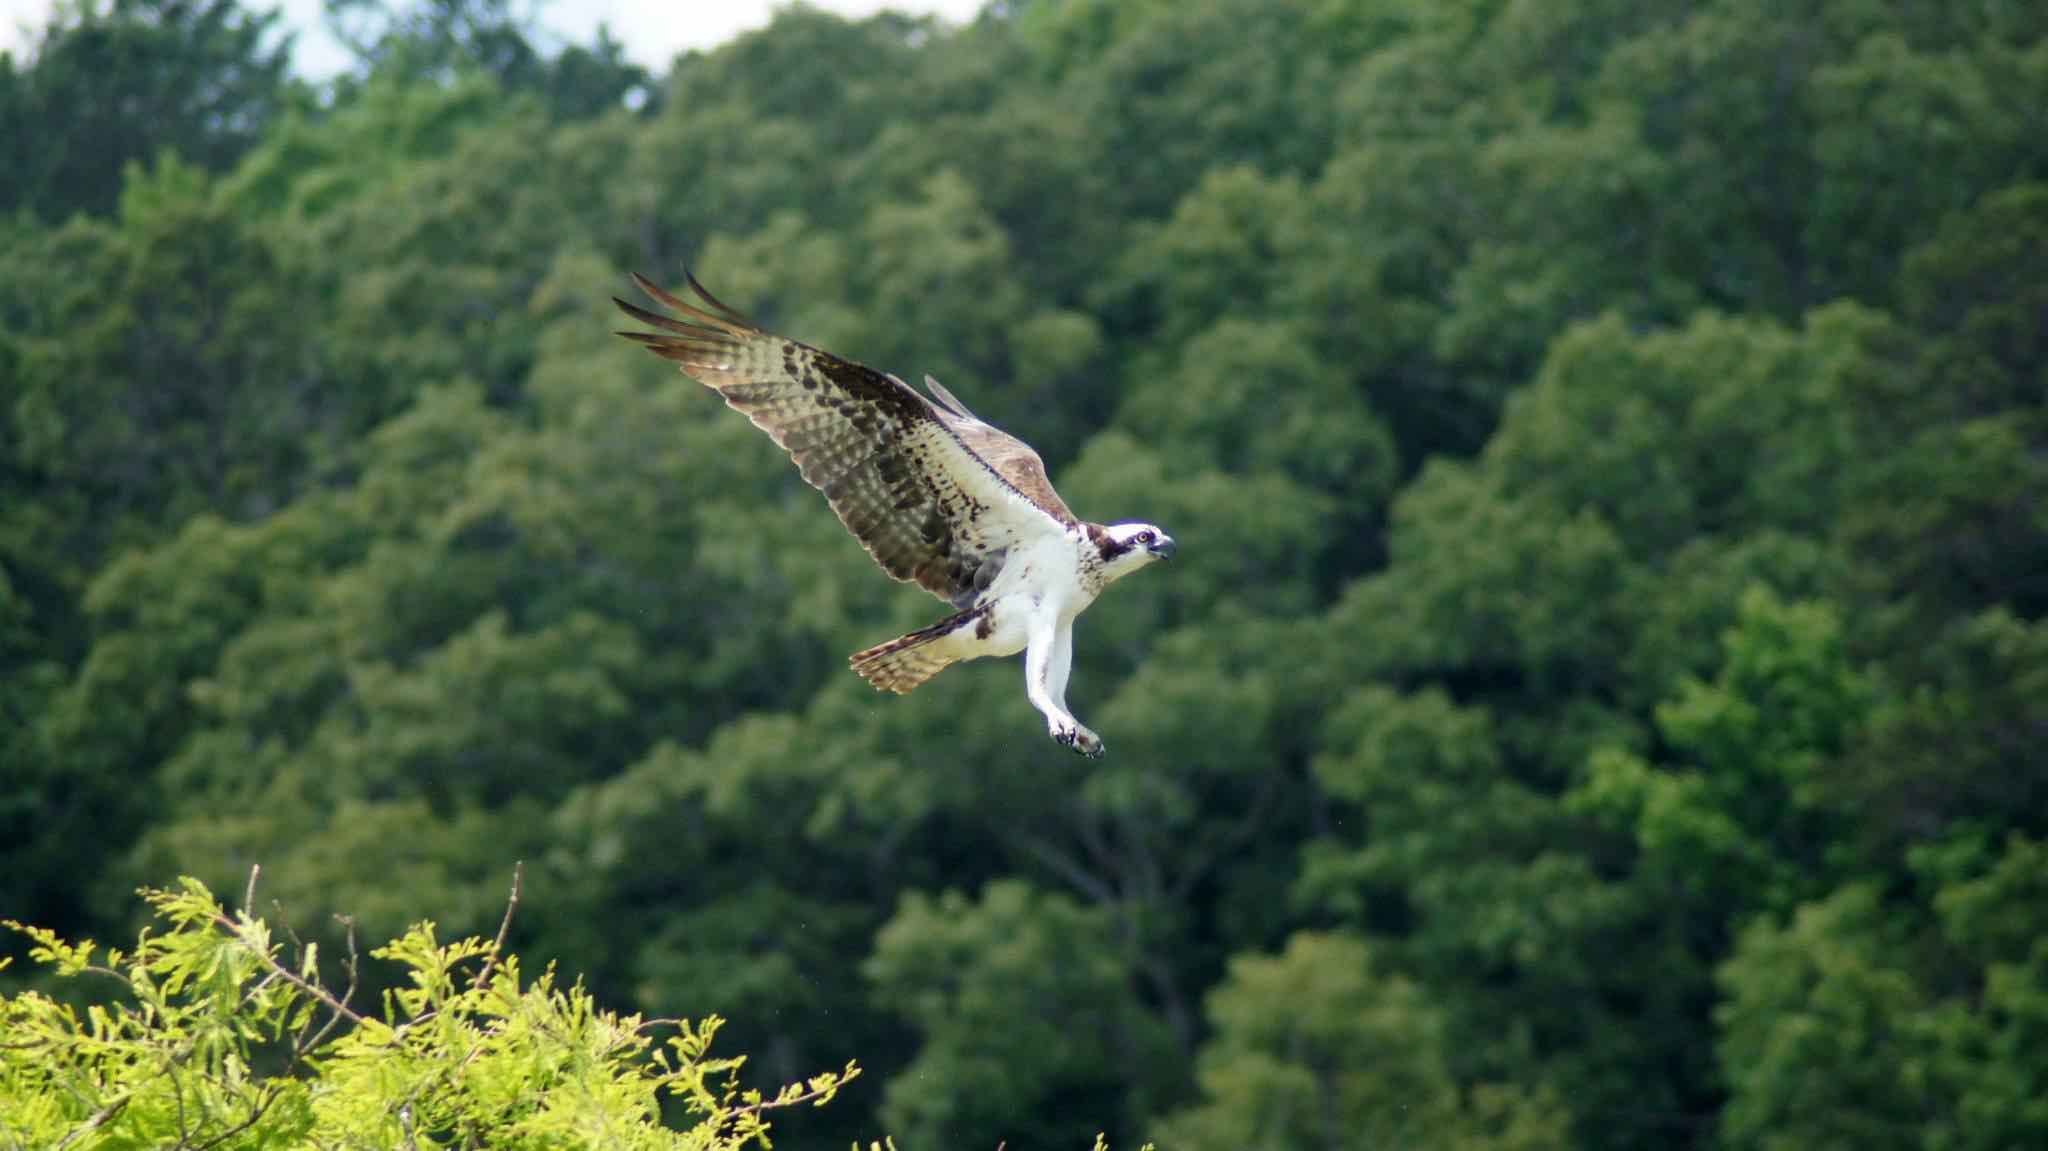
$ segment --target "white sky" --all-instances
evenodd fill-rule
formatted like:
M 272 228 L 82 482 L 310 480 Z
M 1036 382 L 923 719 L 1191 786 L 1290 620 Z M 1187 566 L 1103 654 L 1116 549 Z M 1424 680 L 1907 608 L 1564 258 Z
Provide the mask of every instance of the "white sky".
M 767 25 L 773 9 L 785 6 L 787 0 L 542 0 L 540 25 L 572 42 L 589 42 L 600 22 L 605 22 L 633 60 L 658 73 L 665 70 L 673 55 L 688 48 L 710 48 L 743 31 Z M 298 71 L 309 78 L 324 79 L 346 66 L 347 56 L 323 31 L 321 0 L 244 0 L 251 7 L 283 7 L 288 25 L 298 33 L 294 60 Z M 886 8 L 917 13 L 933 13 L 958 24 L 972 19 L 983 0 L 807 0 L 814 7 L 850 16 L 864 16 Z M 0 0 L 0 51 L 14 50 L 18 58 L 30 30 L 46 24 L 55 0 Z

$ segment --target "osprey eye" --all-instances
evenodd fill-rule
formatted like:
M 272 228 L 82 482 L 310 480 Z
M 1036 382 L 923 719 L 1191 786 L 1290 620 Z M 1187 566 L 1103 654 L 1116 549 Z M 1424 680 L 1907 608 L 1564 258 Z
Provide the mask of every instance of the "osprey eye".
M 1135 542 L 1141 545 L 1148 545 L 1152 542 L 1154 537 L 1152 531 L 1141 531 L 1135 538 Z

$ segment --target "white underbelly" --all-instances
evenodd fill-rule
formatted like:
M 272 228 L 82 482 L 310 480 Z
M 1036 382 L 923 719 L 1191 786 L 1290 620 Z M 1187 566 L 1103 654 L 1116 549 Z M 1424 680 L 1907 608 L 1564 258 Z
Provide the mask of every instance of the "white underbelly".
M 1061 617 L 1071 618 L 1087 605 L 1089 597 L 1081 589 L 1074 545 L 1062 537 L 1050 537 L 1030 549 L 1012 552 L 984 600 L 990 607 L 987 629 L 976 628 L 971 643 L 974 656 L 1007 656 L 1024 650 L 1034 630 L 1054 627 Z
M 990 604 L 989 625 L 986 636 L 977 634 L 973 644 L 976 656 L 1008 656 L 1023 651 L 1027 645 L 1036 608 L 1027 598 L 1014 596 L 997 599 Z

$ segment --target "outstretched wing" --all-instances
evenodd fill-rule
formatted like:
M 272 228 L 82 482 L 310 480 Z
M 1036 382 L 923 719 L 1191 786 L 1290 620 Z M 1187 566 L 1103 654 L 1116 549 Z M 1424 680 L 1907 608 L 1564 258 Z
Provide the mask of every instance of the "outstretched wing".
M 1027 538 L 1062 530 L 1071 519 L 1063 504 L 1048 512 L 969 445 L 950 419 L 902 381 L 798 342 L 764 332 L 687 277 L 698 303 L 686 303 L 636 274 L 634 280 L 644 292 L 676 314 L 672 318 L 614 298 L 621 310 L 658 331 L 622 333 L 716 391 L 789 453 L 805 480 L 824 494 L 842 522 L 884 570 L 964 609 L 993 581 L 1009 549 Z
M 979 419 L 933 377 L 926 375 L 923 382 L 939 403 L 938 416 L 969 448 L 1030 501 L 1067 526 L 1074 526 L 1079 522 L 1051 484 L 1042 460 L 1035 451 L 1022 441 Z

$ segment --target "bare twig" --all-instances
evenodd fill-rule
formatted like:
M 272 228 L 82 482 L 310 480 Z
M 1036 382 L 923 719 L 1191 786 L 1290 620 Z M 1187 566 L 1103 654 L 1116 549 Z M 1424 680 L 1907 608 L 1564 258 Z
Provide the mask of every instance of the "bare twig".
M 276 974 L 321 1002 L 340 1015 L 359 1025 L 366 1023 L 363 1017 L 316 983 L 312 983 L 281 965 L 267 949 L 251 946 L 251 950 Z M 216 914 L 212 920 L 216 925 L 247 945 L 247 940 L 242 935 L 238 925 L 224 914 Z
M 305 947 L 303 940 L 298 936 L 289 916 L 288 910 L 280 901 L 272 899 L 272 919 L 282 933 L 291 940 L 295 955 L 302 955 Z
M 310 1051 L 319 1047 L 346 1013 L 346 1007 L 351 1001 L 358 987 L 359 971 L 359 961 L 354 918 L 349 916 L 338 915 L 334 918 L 345 925 L 348 956 L 344 968 L 348 976 L 348 983 L 340 1001 L 340 1006 L 303 1048 L 294 1051 L 294 1063 L 304 1051 Z
M 246 1007 L 278 978 L 275 972 L 271 972 L 249 988 L 243 995 L 241 1001 L 241 1006 Z
M 520 902 L 523 874 L 523 861 L 515 861 L 512 883 L 505 912 L 490 951 L 472 986 L 485 987 L 502 954 L 513 918 Z
M 331 1011 L 326 1020 L 314 1031 L 314 1020 L 310 1018 L 299 1029 L 293 1040 L 291 1052 L 284 1074 L 289 1075 L 296 1071 L 306 1055 L 320 1047 L 343 1017 L 339 1011 Z M 340 998 L 341 1005 L 350 1005 L 358 985 L 359 959 L 353 917 L 336 915 L 335 919 L 343 924 L 346 930 L 347 952 L 344 968 L 349 982 Z M 305 954 L 302 943 L 299 947 L 300 955 Z
M 245 897 L 241 906 L 244 915 L 253 914 L 256 887 L 260 873 L 260 864 L 252 864 L 245 892 Z

